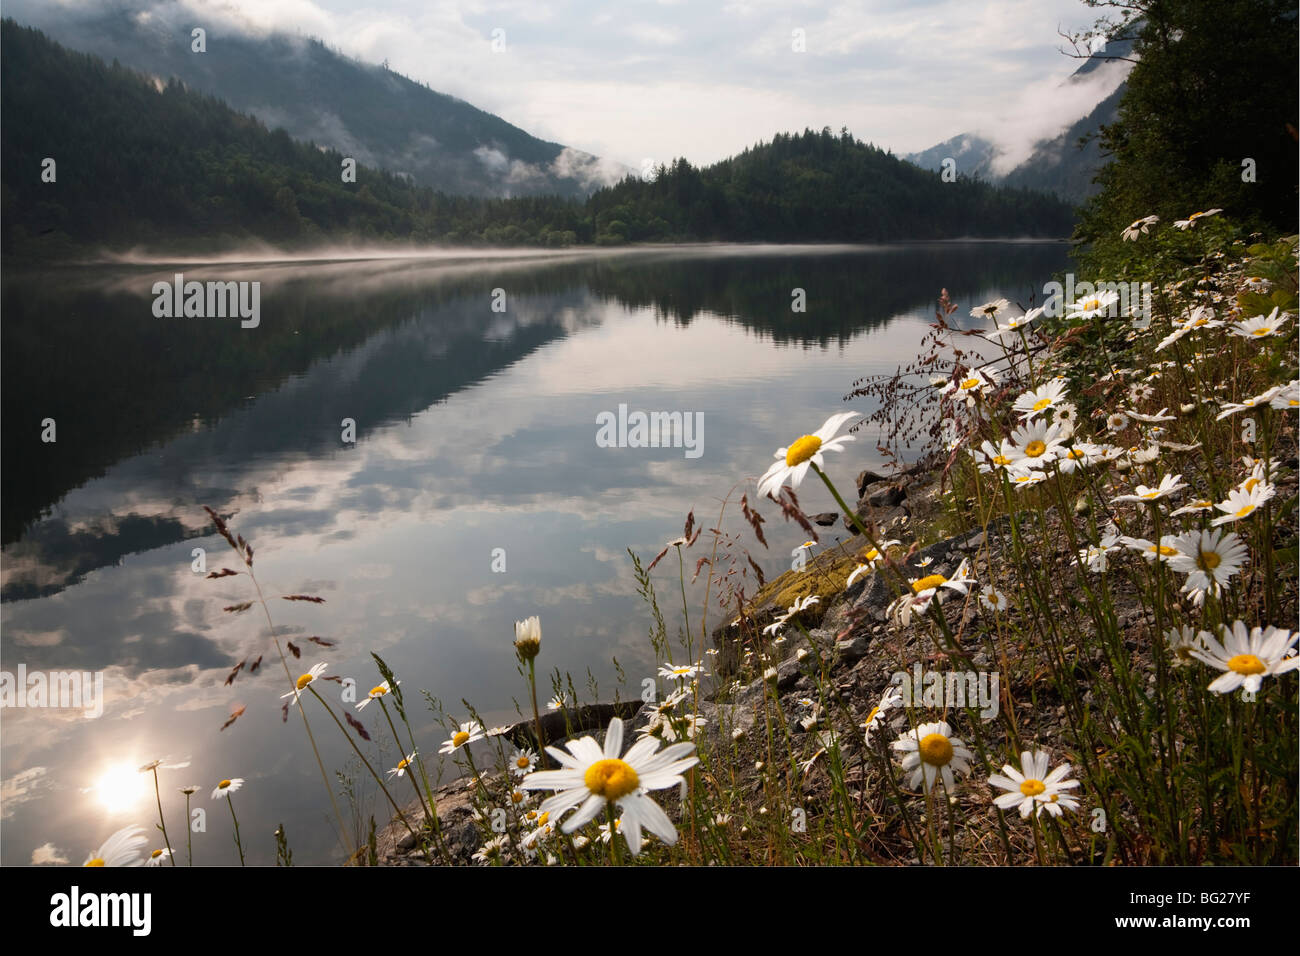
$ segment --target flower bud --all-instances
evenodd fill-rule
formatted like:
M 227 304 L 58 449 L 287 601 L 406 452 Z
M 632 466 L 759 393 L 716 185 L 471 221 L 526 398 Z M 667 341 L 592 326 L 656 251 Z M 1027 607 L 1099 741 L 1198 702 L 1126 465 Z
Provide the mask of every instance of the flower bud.
M 540 650 L 541 632 L 539 617 L 535 615 L 523 621 L 517 621 L 515 625 L 515 638 L 514 645 L 520 660 L 526 662 L 535 659 Z

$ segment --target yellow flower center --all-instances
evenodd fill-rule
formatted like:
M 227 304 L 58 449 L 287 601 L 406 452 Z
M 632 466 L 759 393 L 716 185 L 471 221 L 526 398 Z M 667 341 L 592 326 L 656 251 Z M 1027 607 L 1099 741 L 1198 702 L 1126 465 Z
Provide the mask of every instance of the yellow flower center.
M 865 556 L 866 562 L 873 562 L 879 559 L 880 553 L 878 550 L 873 548 Z
M 1002 466 L 1007 466 L 1012 464 L 1012 459 L 1002 455 L 997 455 L 992 460 L 995 465 Z
M 945 583 L 947 579 L 941 574 L 935 573 L 914 581 L 911 585 L 914 593 L 918 593 L 935 588 Z
M 409 764 L 409 760 L 405 758 L 397 764 L 398 769 L 405 769 Z
M 549 819 L 549 812 L 543 812 L 537 817 L 537 821 L 540 827 L 546 825 Z
M 871 725 L 872 723 L 880 712 L 880 708 L 877 706 L 872 709 L 864 722 L 864 725 Z
M 157 849 L 151 852 L 151 859 L 156 859 L 163 854 L 163 849 Z
M 1046 397 L 1037 401 L 1032 407 L 1034 411 L 1040 411 L 1052 404 L 1051 398 Z
M 1027 797 L 1035 797 L 1047 790 L 1045 784 L 1041 781 L 1034 779 L 1027 779 L 1019 785 L 1021 793 Z
M 470 734 L 464 731 L 457 731 L 452 738 L 453 747 L 459 747 L 466 743 L 470 739 Z
M 231 780 L 226 779 L 219 782 L 218 789 L 225 789 L 231 786 Z
M 1269 327 L 1262 327 L 1252 331 L 1252 334 L 1258 337 L 1269 335 L 1273 330 Z
M 512 791 L 511 798 L 512 802 L 516 804 L 523 802 L 526 795 L 521 791 Z
M 1234 656 L 1226 662 L 1229 669 L 1239 674 L 1250 675 L 1265 673 L 1267 668 L 1255 655 L 1246 654 Z
M 1252 476 L 1243 483 L 1243 490 L 1247 492 L 1251 491 L 1259 484 L 1260 480 Z
M 1101 304 L 1099 299 L 1094 298 L 1086 301 L 1083 305 L 1084 310 L 1091 310 L 1099 308 Z
M 965 380 L 960 383 L 960 388 L 963 390 L 968 390 L 977 387 L 980 383 L 980 379 L 972 377 Z
M 304 673 L 296 680 L 296 688 L 300 691 L 313 681 L 314 677 L 309 673 Z
M 1222 561 L 1221 556 L 1215 552 L 1201 550 L 1198 554 L 1198 566 L 1201 570 L 1208 571 L 1212 571 L 1218 567 Z
M 1158 545 L 1153 548 L 1153 551 L 1163 556 L 1172 556 L 1178 553 L 1176 548 L 1170 546 Z
M 1144 499 L 1153 499 L 1159 496 L 1160 492 L 1157 490 L 1151 490 L 1141 495 Z
M 1207 324 L 1208 320 L 1204 318 L 1201 318 L 1196 320 L 1192 323 L 1193 327 L 1201 327 Z
M 1039 457 L 1045 453 L 1046 449 L 1046 444 L 1040 440 L 1034 440 L 1027 444 L 1024 450 L 1025 455 L 1029 457 Z
M 591 793 L 605 797 L 609 801 L 613 802 L 635 791 L 639 785 L 639 779 L 635 770 L 626 762 L 617 758 L 606 758 L 593 763 L 584 773 L 584 784 Z
M 939 767 L 947 765 L 952 759 L 954 751 L 951 743 L 945 735 L 937 733 L 931 733 L 919 742 L 919 753 L 922 760 L 930 765 Z
M 1251 514 L 1255 510 L 1256 506 L 1252 504 L 1239 509 L 1235 514 L 1235 517 L 1239 518 L 1243 518 Z
M 86 862 L 83 866 L 90 867 L 105 867 L 105 861 L 101 858 L 95 858 Z
M 1067 453 L 1066 457 L 1072 460 L 1080 460 L 1085 457 L 1085 453 L 1081 450 L 1076 448 L 1072 448 Z
M 516 767 L 520 769 L 527 768 L 530 764 L 530 758 L 521 754 L 516 760 Z
M 822 440 L 814 435 L 804 435 L 789 446 L 786 457 L 787 466 L 792 467 L 809 460 L 818 452 L 822 444 Z
M 370 690 L 369 695 L 372 698 L 381 696 L 387 693 L 387 689 L 381 685 L 375 687 Z

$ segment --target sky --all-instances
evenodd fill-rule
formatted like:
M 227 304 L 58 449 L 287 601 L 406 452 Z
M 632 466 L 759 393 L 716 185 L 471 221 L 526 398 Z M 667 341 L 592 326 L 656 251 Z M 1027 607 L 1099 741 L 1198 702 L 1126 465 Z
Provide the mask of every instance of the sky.
M 1106 70 L 1096 83 L 1063 94 L 1060 83 L 1080 65 L 1060 51 L 1069 46 L 1057 32 L 1090 28 L 1098 13 L 1077 0 L 722 0 L 623 0 L 617 3 L 547 0 L 125 0 L 133 8 L 157 4 L 182 7 L 193 14 L 197 26 L 209 19 L 255 32 L 282 31 L 315 36 L 344 53 L 373 63 L 387 60 L 390 68 L 501 116 L 532 134 L 638 168 L 683 156 L 700 165 L 722 159 L 778 132 L 830 126 L 899 153 L 916 152 L 964 131 L 982 132 L 1013 153 L 1063 129 L 1111 91 L 1120 79 Z M 5 13 L 29 23 L 63 9 L 101 8 L 106 0 L 9 0 Z

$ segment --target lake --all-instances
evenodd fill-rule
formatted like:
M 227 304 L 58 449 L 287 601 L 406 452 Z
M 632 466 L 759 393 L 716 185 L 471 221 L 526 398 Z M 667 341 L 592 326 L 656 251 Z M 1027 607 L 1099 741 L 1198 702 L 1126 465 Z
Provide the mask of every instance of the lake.
M 841 401 L 856 379 L 913 361 L 943 286 L 958 306 L 957 325 L 975 327 L 969 308 L 998 296 L 1026 304 L 1067 262 L 1065 244 L 979 242 L 860 247 L 699 246 L 568 253 L 281 263 L 127 264 L 4 274 L 3 290 L 3 569 L 0 573 L 0 660 L 6 673 L 72 671 L 103 675 L 103 714 L 93 718 L 74 708 L 6 708 L 0 754 L 3 865 L 64 858 L 77 865 L 114 830 L 131 822 L 157 833 L 152 777 L 136 768 L 162 757 L 185 767 L 159 770 L 171 843 L 185 862 L 184 784 L 199 784 L 192 806 L 207 810 L 206 831 L 192 834 L 195 864 L 238 864 L 227 808 L 209 797 L 220 778 L 247 780 L 234 799 L 249 865 L 274 863 L 273 829 L 283 822 L 298 864 L 341 861 L 324 787 L 297 713 L 280 718 L 287 682 L 260 610 L 222 611 L 256 597 L 246 575 L 209 579 L 194 566 L 201 548 L 206 571 L 240 566 L 203 511 L 210 505 L 255 547 L 255 568 L 279 633 L 303 650 L 293 676 L 320 660 L 365 691 L 381 680 L 368 654 L 381 653 L 402 679 L 422 752 L 432 757 L 446 735 L 419 695 L 425 689 L 463 720 L 465 698 L 491 723 L 513 723 L 526 695 L 512 650 L 514 621 L 537 613 L 544 633 L 538 672 L 570 674 L 581 700 L 613 699 L 620 665 L 629 699 L 653 673 L 648 610 L 636 593 L 628 547 L 647 562 L 680 532 L 688 509 L 708 528 L 732 486 L 763 473 L 776 450 L 841 410 L 873 410 Z M 157 317 L 153 287 L 181 272 L 187 281 L 260 282 L 259 323 L 246 329 L 239 317 Z M 597 421 L 634 412 L 678 412 L 700 426 L 675 447 L 605 447 Z M 805 535 L 767 502 L 769 549 L 755 552 L 765 572 L 780 573 Z M 866 429 L 845 455 L 828 455 L 829 473 L 847 493 L 858 470 L 881 461 Z M 352 751 L 312 700 L 307 709 L 328 772 L 348 768 Z M 670 632 L 682 624 L 673 555 L 654 571 Z M 367 753 L 385 770 L 399 759 L 376 707 L 359 714 L 376 740 Z M 358 781 L 360 814 L 386 821 L 382 797 Z M 810 513 L 834 508 L 824 489 L 805 484 L 801 500 Z M 235 664 L 266 654 L 261 669 L 224 683 Z M 275 598 L 300 592 L 325 598 L 323 605 Z M 690 614 L 697 629 L 703 590 L 696 584 Z M 804 289 L 806 312 L 792 312 L 793 290 Z M 337 710 L 341 686 L 325 683 Z

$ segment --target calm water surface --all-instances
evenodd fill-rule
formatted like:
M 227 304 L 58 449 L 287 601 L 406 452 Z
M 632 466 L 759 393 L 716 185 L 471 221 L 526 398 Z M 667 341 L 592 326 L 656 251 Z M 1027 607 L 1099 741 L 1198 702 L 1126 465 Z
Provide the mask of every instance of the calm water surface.
M 317 593 L 325 605 L 270 601 L 277 631 L 304 648 L 294 674 L 321 660 L 365 690 L 379 681 L 368 652 L 380 652 L 404 679 L 423 752 L 432 755 L 446 735 L 418 694 L 425 689 L 459 716 L 466 698 L 491 722 L 512 722 L 523 695 L 512 652 L 513 621 L 535 613 L 543 620 L 543 668 L 571 674 L 582 699 L 614 697 L 616 656 L 633 697 L 651 670 L 646 610 L 635 593 L 628 547 L 648 559 L 679 533 L 688 508 L 709 525 L 729 488 L 764 471 L 775 450 L 842 408 L 853 379 L 911 362 L 944 285 L 961 311 L 999 295 L 1023 303 L 1067 262 L 1064 245 L 979 243 L 867 247 L 701 247 L 519 259 L 92 268 L 3 277 L 3 568 L 0 574 L 0 654 L 4 670 L 102 672 L 106 704 L 97 720 L 70 709 L 4 709 L 0 743 L 0 862 L 10 865 L 63 857 L 77 865 L 115 829 L 136 822 L 157 833 L 151 778 L 136 768 L 160 756 L 187 767 L 159 770 L 169 833 L 184 862 L 183 785 L 200 784 L 193 806 L 209 811 L 206 832 L 192 834 L 196 864 L 237 864 L 227 808 L 209 797 L 218 779 L 246 778 L 235 800 L 249 864 L 274 863 L 273 828 L 283 821 L 299 864 L 340 860 L 324 789 L 298 716 L 280 720 L 286 680 L 258 608 L 236 615 L 221 608 L 254 598 L 246 576 L 209 580 L 192 569 L 194 548 L 204 548 L 209 571 L 235 562 L 202 511 L 209 504 L 254 544 L 257 576 L 266 594 Z M 151 286 L 179 271 L 188 279 L 261 281 L 261 325 L 244 330 L 237 319 L 155 319 Z M 702 454 L 689 458 L 683 448 L 599 448 L 598 414 L 627 409 L 703 413 Z M 771 550 L 757 552 L 765 571 L 779 573 L 803 535 L 768 507 Z M 348 768 L 350 749 L 315 705 L 308 709 L 327 770 Z M 843 488 L 876 457 L 871 433 L 828 463 Z M 224 682 L 238 660 L 266 655 L 260 672 Z M 363 781 L 357 799 L 365 815 L 387 816 Z M 668 609 L 676 596 L 676 568 L 656 576 Z M 808 511 L 830 510 L 830 497 L 805 485 Z M 389 737 L 374 707 L 361 714 L 377 741 Z M 805 289 L 807 313 L 791 312 L 791 289 Z M 42 420 L 54 418 L 57 442 L 41 442 Z M 374 761 L 388 769 L 399 759 L 391 745 Z M 247 710 L 229 730 L 218 729 L 236 706 Z M 344 442 L 342 420 L 355 420 L 355 442 Z M 494 290 L 504 290 L 506 312 L 493 312 Z M 504 550 L 505 573 L 493 571 L 494 548 Z

